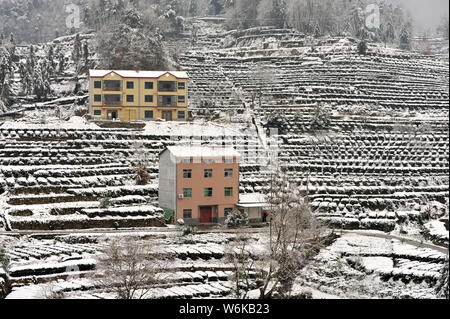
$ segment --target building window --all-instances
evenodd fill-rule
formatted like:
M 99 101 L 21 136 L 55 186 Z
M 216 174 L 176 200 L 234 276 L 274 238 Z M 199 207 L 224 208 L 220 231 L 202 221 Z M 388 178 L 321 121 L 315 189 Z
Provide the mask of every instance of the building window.
M 193 159 L 191 158 L 185 158 L 184 160 L 183 158 L 183 163 L 186 164 L 192 164 L 193 163 Z
M 178 96 L 178 103 L 185 103 L 186 101 L 185 96 Z
M 145 82 L 145 89 L 148 90 L 152 90 L 154 89 L 154 85 L 153 82 Z
M 102 115 L 102 111 L 100 110 L 94 110 L 94 116 L 101 116 Z
M 185 90 L 185 82 L 178 82 L 178 90 Z
M 234 158 L 232 157 L 225 157 L 225 158 L 224 162 L 228 164 L 234 163 Z
M 205 169 L 204 172 L 204 178 L 212 178 L 213 173 L 212 169 Z
M 127 83 L 127 89 L 134 89 L 134 82 L 130 81 L 128 82 Z
M 233 208 L 225 208 L 224 211 L 224 217 L 227 218 L 229 214 L 230 215 L 233 211 Z
M 128 95 L 126 96 L 127 102 L 134 102 L 134 95 Z
M 190 169 L 187 169 L 183 170 L 183 178 L 187 178 L 188 179 L 192 178 L 192 170 Z
M 227 187 L 223 190 L 225 190 L 225 197 L 232 197 L 233 195 L 233 188 L 231 187 Z
M 102 82 L 100 81 L 94 81 L 94 88 L 97 89 L 101 89 L 102 87 Z
M 212 197 L 213 193 L 213 189 L 211 188 L 204 188 L 204 197 Z
M 153 95 L 145 95 L 145 103 L 153 103 Z
M 153 119 L 154 115 L 153 111 L 145 111 L 144 114 L 145 118 L 152 119 Z
M 94 95 L 94 102 L 101 102 L 102 100 L 102 95 Z
M 185 111 L 178 111 L 178 119 L 180 120 L 184 120 L 185 118 Z
M 212 164 L 213 163 L 213 159 L 204 158 L 203 160 L 205 164 Z
M 191 198 L 192 196 L 192 188 L 184 188 L 183 191 L 183 197 L 186 198 Z
M 190 209 L 184 209 L 183 212 L 183 218 L 186 219 L 191 219 L 192 217 L 192 210 Z
M 227 178 L 232 178 L 233 176 L 233 169 L 225 169 L 224 173 L 224 177 Z

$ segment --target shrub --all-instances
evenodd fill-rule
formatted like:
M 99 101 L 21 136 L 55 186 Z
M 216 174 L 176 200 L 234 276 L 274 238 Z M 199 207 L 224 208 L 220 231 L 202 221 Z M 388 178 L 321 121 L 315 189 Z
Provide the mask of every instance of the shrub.
M 235 211 L 228 215 L 225 221 L 225 225 L 229 228 L 237 228 L 245 226 L 247 226 L 249 222 L 249 218 L 247 213 L 243 213 L 238 210 Z
M 106 197 L 102 199 L 101 199 L 99 203 L 99 208 L 104 209 L 109 208 L 111 204 L 111 199 L 110 197 Z
M 358 47 L 358 53 L 361 55 L 366 55 L 368 47 L 367 48 L 367 44 L 365 40 L 361 40 L 363 41 L 359 42 L 357 49 Z
M 441 271 L 441 275 L 438 281 L 435 289 L 438 297 L 441 298 L 449 299 L 449 261 L 448 256 Z
M 331 114 L 326 108 L 322 106 L 319 106 L 315 108 L 313 116 L 311 122 L 311 127 L 314 128 L 320 129 L 324 129 L 330 126 L 331 122 Z
M 147 170 L 148 168 L 146 164 L 139 164 L 135 169 L 135 176 L 136 184 L 139 185 L 147 185 L 150 179 L 150 176 Z
M 198 230 L 197 227 L 193 226 L 186 226 L 184 227 L 182 232 L 183 236 L 194 235 L 196 234 Z
M 276 128 L 278 129 L 280 134 L 284 133 L 289 123 L 284 114 L 282 114 L 278 112 L 272 112 L 267 118 L 267 127 L 270 128 Z

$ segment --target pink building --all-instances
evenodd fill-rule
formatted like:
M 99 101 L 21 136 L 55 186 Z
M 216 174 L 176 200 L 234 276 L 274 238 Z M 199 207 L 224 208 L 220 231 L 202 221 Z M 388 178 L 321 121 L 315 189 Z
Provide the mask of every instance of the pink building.
M 220 147 L 178 146 L 169 147 L 160 154 L 159 167 L 159 203 L 161 208 L 174 214 L 177 220 L 182 219 L 188 224 L 193 225 L 197 224 L 222 223 L 228 214 L 234 210 L 239 201 L 239 168 L 240 154 L 232 148 Z

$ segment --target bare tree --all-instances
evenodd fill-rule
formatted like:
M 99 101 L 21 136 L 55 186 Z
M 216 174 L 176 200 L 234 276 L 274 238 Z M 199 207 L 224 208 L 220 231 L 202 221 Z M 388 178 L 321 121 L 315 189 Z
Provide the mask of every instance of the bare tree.
M 270 226 L 268 243 L 265 251 L 260 258 L 260 265 L 262 280 L 260 290 L 260 299 L 268 299 L 274 297 L 275 292 L 282 298 L 290 298 L 294 282 L 303 267 L 307 265 L 323 246 L 325 240 L 324 229 L 314 217 L 308 204 L 308 198 L 302 195 L 298 186 L 288 180 L 288 176 L 279 170 L 271 177 L 271 183 L 267 199 L 270 206 Z
M 139 242 L 132 238 L 113 240 L 106 248 L 103 255 L 99 257 L 97 273 L 101 286 L 114 291 L 117 295 L 117 299 L 143 299 L 148 295 L 153 285 L 164 281 L 164 277 L 159 275 L 166 269 L 166 259 L 161 255 L 161 250 L 149 241 L 145 241 Z
M 133 152 L 134 169 L 135 175 L 135 180 L 137 185 L 147 185 L 150 180 L 150 176 L 148 172 L 149 162 L 154 162 L 154 156 L 151 156 L 142 141 L 137 140 L 132 144 Z
M 0 251 L 0 297 L 5 296 L 10 293 L 11 289 L 11 285 L 10 268 L 11 260 L 7 253 L 6 252 L 12 248 L 8 243 L 7 241 L 0 238 L 0 246 L 1 244 Z
M 251 253 L 249 245 L 252 238 L 248 237 L 243 229 L 239 229 L 236 235 L 235 240 L 230 242 L 225 249 L 226 259 L 232 266 L 233 275 L 229 278 L 234 282 L 236 297 L 240 299 L 247 299 L 248 293 L 252 286 L 252 279 L 255 273 L 255 268 L 257 265 L 257 256 Z

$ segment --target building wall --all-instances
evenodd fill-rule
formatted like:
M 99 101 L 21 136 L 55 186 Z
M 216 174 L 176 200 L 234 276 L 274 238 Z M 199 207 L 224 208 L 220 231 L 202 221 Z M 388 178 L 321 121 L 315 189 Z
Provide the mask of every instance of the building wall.
M 176 188 L 176 172 L 176 163 L 170 160 L 170 152 L 166 150 L 161 154 L 159 164 L 159 204 L 161 208 L 166 208 L 171 210 L 176 211 L 176 195 L 177 197 Z
M 177 165 L 177 214 L 177 218 L 183 218 L 183 209 L 192 209 L 192 219 L 197 222 L 200 220 L 200 206 L 217 206 L 218 210 L 217 215 L 219 219 L 212 222 L 222 222 L 224 219 L 224 212 L 225 208 L 233 208 L 239 201 L 239 165 L 235 159 L 234 163 L 217 163 L 207 164 L 203 162 L 201 163 L 186 164 L 182 162 Z M 183 188 L 192 188 L 192 198 L 187 198 L 179 199 L 178 194 L 183 194 Z M 192 179 L 187 179 L 183 178 L 183 169 L 192 169 Z M 204 196 L 204 188 L 213 187 L 213 196 L 209 198 Z M 229 168 L 233 169 L 233 178 L 224 178 L 224 170 Z M 213 169 L 213 178 L 204 178 L 204 169 Z M 224 188 L 227 187 L 233 187 L 233 196 L 226 198 Z M 214 212 L 212 217 L 215 217 Z
M 100 117 L 107 120 L 107 112 L 112 110 L 117 111 L 118 118 L 125 121 L 144 120 L 156 120 L 162 118 L 163 110 L 171 111 L 173 120 L 177 122 L 180 111 L 184 112 L 186 120 L 188 113 L 187 107 L 188 105 L 188 79 L 178 79 L 172 75 L 167 76 L 163 75 L 159 79 L 145 78 L 124 78 L 112 72 L 101 78 L 90 78 L 89 88 L 90 86 L 90 114 L 94 116 L 94 111 L 101 111 Z M 176 107 L 158 107 L 158 94 L 162 95 L 181 96 L 185 96 L 185 103 L 178 103 Z M 164 81 L 183 82 L 186 89 L 175 92 L 164 92 L 158 93 L 158 81 Z M 108 106 L 104 105 L 104 94 L 121 94 L 122 106 Z M 103 80 L 118 80 L 122 81 L 122 91 L 103 91 Z M 94 81 L 102 81 L 102 89 L 94 89 Z M 153 89 L 145 89 L 145 82 L 153 82 Z M 102 95 L 102 102 L 94 102 L 94 95 Z M 145 95 L 153 95 L 153 102 L 145 102 Z M 153 111 L 153 118 L 145 118 L 145 111 Z M 127 95 L 134 95 L 134 102 L 127 102 Z M 133 82 L 134 86 L 132 90 L 127 88 L 127 82 Z

